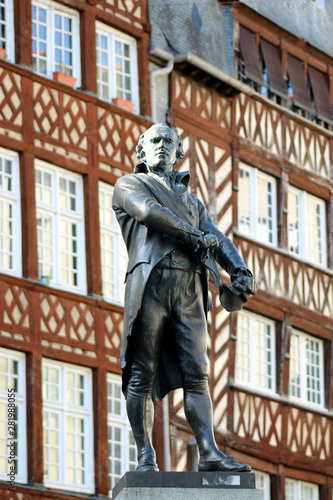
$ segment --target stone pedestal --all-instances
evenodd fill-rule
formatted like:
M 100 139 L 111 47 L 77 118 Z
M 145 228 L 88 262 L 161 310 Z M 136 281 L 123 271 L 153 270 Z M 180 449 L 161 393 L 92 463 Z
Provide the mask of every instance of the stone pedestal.
M 187 472 L 129 472 L 124 475 L 120 481 L 112 490 L 112 500 L 222 500 L 261 500 L 261 495 L 259 491 L 255 489 L 255 475 L 251 473 Z

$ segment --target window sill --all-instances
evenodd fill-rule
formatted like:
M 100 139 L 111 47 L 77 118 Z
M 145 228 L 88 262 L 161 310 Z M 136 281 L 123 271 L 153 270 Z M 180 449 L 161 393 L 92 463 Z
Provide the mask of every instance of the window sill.
M 114 298 L 106 297 L 108 296 L 104 296 L 103 295 L 102 300 L 108 304 L 113 305 L 124 308 L 124 301 L 118 300 Z
M 48 289 L 52 289 L 59 290 L 69 293 L 79 295 L 83 295 L 83 296 L 87 295 L 87 290 L 85 289 L 81 289 L 77 287 L 67 286 L 63 284 L 57 283 L 55 283 L 51 281 L 50 280 L 48 284 L 44 284 L 41 280 L 39 280 L 39 284 L 44 287 Z

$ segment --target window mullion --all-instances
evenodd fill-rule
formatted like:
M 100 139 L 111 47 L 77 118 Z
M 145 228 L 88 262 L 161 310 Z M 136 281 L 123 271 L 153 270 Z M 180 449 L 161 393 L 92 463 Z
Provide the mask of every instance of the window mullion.
M 123 475 L 128 469 L 128 453 L 129 447 L 127 427 L 125 424 L 122 424 L 122 437 L 121 458 L 121 474 Z
M 326 204 L 322 205 L 322 204 L 319 205 L 320 209 L 320 218 L 321 244 L 322 250 L 321 263 L 325 266 L 327 266 L 328 255 L 327 254 L 327 230 L 325 213 L 326 209 Z
M 307 259 L 307 254 L 306 235 L 308 219 L 307 214 L 307 197 L 305 192 L 304 191 L 299 193 L 300 203 L 300 239 L 301 249 L 300 254 L 303 258 Z
M 109 58 L 110 64 L 110 99 L 112 99 L 112 97 L 116 97 L 116 67 L 115 46 L 115 38 L 113 34 L 110 34 L 110 60 Z
M 65 484 L 66 479 L 65 474 L 67 462 L 67 445 L 66 447 L 67 439 L 67 418 L 66 395 L 66 377 L 65 375 L 66 371 L 63 366 L 59 371 L 59 382 L 61 390 L 59 392 L 61 395 L 61 409 L 59 413 L 59 431 L 60 436 L 64 436 L 64 439 L 60 439 L 59 446 L 59 473 L 60 484 Z
M 115 255 L 119 256 L 118 257 L 118 259 L 119 269 L 121 265 L 121 235 L 115 231 L 114 235 L 115 247 L 116 251 Z M 120 301 L 121 299 L 121 285 L 120 280 L 122 275 L 119 273 L 115 273 L 115 290 L 116 300 Z
M 55 209 L 54 220 L 54 227 L 53 231 L 54 237 L 53 241 L 54 249 L 53 264 L 54 268 L 55 280 L 56 283 L 60 283 L 60 268 L 61 264 L 60 245 L 60 217 L 61 217 L 59 205 L 59 172 L 55 171 L 53 176 L 55 181 L 54 182 L 54 205 Z
M 306 344 L 307 340 L 305 335 L 300 335 L 300 345 L 301 347 L 300 352 L 301 356 L 301 360 L 304 359 L 304 363 L 300 362 L 301 374 L 301 396 L 304 401 L 308 401 L 307 388 L 307 381 L 308 383 L 307 376 L 308 362 Z
M 258 219 L 257 200 L 258 191 L 257 193 L 257 190 L 258 186 L 257 185 L 257 168 L 256 170 L 255 168 L 250 170 L 250 198 L 253 197 L 254 201 L 254 207 L 250 199 L 250 234 L 252 235 L 256 235 L 257 238 Z
M 249 320 L 248 343 L 249 341 L 249 381 L 251 386 L 256 386 L 256 361 L 257 363 L 256 356 L 256 343 L 255 338 L 254 338 L 252 342 L 250 336 L 252 331 L 255 332 L 255 320 L 251 317 L 250 316 Z M 250 361 L 254 359 L 254 362 Z M 254 337 L 256 334 L 257 333 L 254 333 Z
M 55 68 L 54 64 L 55 62 L 54 31 L 54 6 L 46 6 L 48 23 L 49 23 L 49 28 L 47 31 L 47 51 L 48 55 L 47 60 L 47 75 L 52 78 L 52 73 Z

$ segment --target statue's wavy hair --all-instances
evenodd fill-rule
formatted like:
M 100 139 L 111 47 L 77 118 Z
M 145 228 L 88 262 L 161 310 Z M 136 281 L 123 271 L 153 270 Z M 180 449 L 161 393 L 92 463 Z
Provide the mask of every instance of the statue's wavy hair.
M 162 123 L 158 124 L 154 124 L 151 128 L 158 126 L 162 126 L 168 128 L 172 131 L 176 138 L 177 143 L 176 158 L 175 163 L 174 161 L 174 166 L 182 159 L 184 155 L 183 142 L 181 138 L 178 133 L 166 125 Z M 142 134 L 139 138 L 138 144 L 136 148 L 137 157 L 139 161 L 144 162 L 146 157 L 145 150 L 145 135 L 150 129 L 147 130 L 147 131 Z

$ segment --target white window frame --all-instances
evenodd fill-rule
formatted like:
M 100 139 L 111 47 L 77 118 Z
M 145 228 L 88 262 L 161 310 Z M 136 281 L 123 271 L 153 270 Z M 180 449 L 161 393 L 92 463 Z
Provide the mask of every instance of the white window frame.
M 131 100 L 135 105 L 134 112 L 139 113 L 139 96 L 138 73 L 137 50 L 136 40 L 133 38 L 98 21 L 96 23 L 96 35 L 107 37 L 108 45 L 107 58 L 107 65 L 109 78 L 107 83 L 108 89 L 108 95 L 107 99 L 104 98 L 102 92 L 98 91 L 99 98 L 109 101 L 117 96 L 116 77 L 115 46 L 116 41 L 130 45 L 130 54 L 131 70 L 130 74 L 131 78 L 131 89 L 132 96 Z M 100 81 L 98 77 L 99 71 L 99 48 L 96 42 L 96 60 L 97 68 L 96 76 L 98 87 Z
M 319 500 L 319 488 L 317 484 L 286 478 L 285 481 L 285 500 Z M 312 488 L 313 495 L 307 498 L 303 496 L 303 488 Z M 289 488 L 293 490 L 291 493 L 287 491 Z
M 37 73 L 49 78 L 53 79 L 53 72 L 58 71 L 66 72 L 64 64 L 62 68 L 56 68 L 57 64 L 55 60 L 55 42 L 54 38 L 55 30 L 55 15 L 65 15 L 71 18 L 72 24 L 72 76 L 77 79 L 75 87 L 81 87 L 81 74 L 80 51 L 80 19 L 79 12 L 52 1 L 48 0 L 43 0 L 43 2 L 39 2 L 38 0 L 32 0 L 32 8 L 37 7 L 46 10 L 46 24 L 47 28 L 46 43 L 47 57 L 45 58 L 46 68 L 46 74 L 36 71 Z
M 111 497 L 112 489 L 126 471 L 134 471 L 137 463 L 137 453 L 130 425 L 127 416 L 125 399 L 121 391 L 121 378 L 119 375 L 108 373 L 107 378 L 108 396 L 107 394 L 108 406 L 107 420 L 108 430 L 109 454 L 109 474 L 110 488 L 109 493 Z M 119 462 L 120 470 L 118 475 L 115 470 L 114 456 L 110 455 L 110 449 L 112 445 L 109 434 L 111 429 L 120 429 L 121 439 L 121 443 L 117 444 L 122 458 Z
M 238 227 L 240 232 L 247 235 L 249 237 L 267 245 L 273 246 L 277 246 L 277 210 L 276 187 L 276 179 L 262 172 L 256 168 L 251 167 L 241 162 L 239 163 L 238 198 Z M 250 208 L 249 221 L 249 229 L 247 230 L 242 227 L 242 220 L 244 216 L 242 213 L 243 202 L 242 201 L 241 182 L 240 171 L 242 170 L 249 174 L 249 198 L 250 196 L 249 204 Z M 272 212 L 271 216 L 268 213 L 268 204 L 265 205 L 266 213 L 259 214 L 258 208 L 259 198 L 259 184 L 261 181 L 271 184 L 271 202 L 270 209 Z M 265 225 L 260 225 L 259 217 L 267 217 L 269 220 Z M 269 222 L 270 220 L 272 226 L 269 230 Z M 268 193 L 266 190 L 266 200 Z
M 57 415 L 59 423 L 58 432 L 59 436 L 58 445 L 58 455 L 59 481 L 53 481 L 49 480 L 44 476 L 44 485 L 51 488 L 63 489 L 85 493 L 94 493 L 95 489 L 94 482 L 94 454 L 93 431 L 93 412 L 92 389 L 92 369 L 67 363 L 59 362 L 43 358 L 42 363 L 42 373 L 46 370 L 52 369 L 57 371 L 59 383 L 47 383 L 42 375 L 43 401 L 43 423 L 47 414 L 53 413 Z M 77 485 L 77 483 L 70 483 L 66 482 L 67 454 L 69 445 L 66 440 L 67 422 L 67 417 L 72 418 L 76 417 L 84 420 L 84 459 L 84 465 L 85 481 L 83 485 Z M 67 375 L 69 372 L 83 377 L 84 383 L 84 389 L 76 388 L 78 393 L 84 398 L 84 405 L 72 404 L 68 403 L 68 399 L 67 391 L 72 388 L 67 387 Z M 48 444 L 43 441 L 43 448 L 44 464 L 48 463 L 46 457 L 50 458 Z M 58 399 L 49 397 L 52 390 L 52 386 L 57 389 Z M 44 426 L 44 433 L 48 431 Z M 78 466 L 75 470 L 82 469 Z
M 0 39 L 0 47 L 6 49 L 5 59 L 11 62 L 15 62 L 15 44 L 14 21 L 14 13 L 13 0 L 1 0 L 0 7 L 4 7 L 5 11 L 5 22 L 0 24 L 6 24 L 5 39 Z
M 289 378 L 289 399 L 308 406 L 323 407 L 325 402 L 324 395 L 324 388 L 325 384 L 324 373 L 324 345 L 323 340 L 295 329 L 291 331 L 290 344 Z M 318 378 L 320 382 L 320 389 L 316 389 L 310 393 L 314 396 L 317 393 L 317 399 L 320 398 L 320 402 L 312 401 L 308 399 L 308 379 L 307 370 L 308 366 L 307 349 L 307 342 L 315 342 L 318 347 L 318 352 L 317 352 L 318 362 L 313 366 L 319 376 L 312 380 L 313 385 Z M 291 378 L 294 374 L 298 377 L 299 383 L 292 385 Z M 295 341 L 295 337 L 299 337 L 299 348 L 298 350 Z M 292 390 L 298 392 L 298 394 L 292 394 Z M 293 356 L 293 352 L 295 352 L 295 356 Z M 313 379 L 315 377 L 308 377 Z
M 6 422 L 6 436 L 1 436 L 2 440 L 6 437 L 6 445 L 11 443 L 12 441 L 16 441 L 17 467 L 17 471 L 15 474 L 15 482 L 20 483 L 27 483 L 27 444 L 26 437 L 27 433 L 26 424 L 26 365 L 25 354 L 20 352 L 3 348 L 0 348 L 0 356 L 5 356 L 9 362 L 15 360 L 18 364 L 17 375 L 10 374 L 7 369 L 8 385 L 6 390 L 0 390 L 0 403 L 7 405 L 9 401 L 9 394 L 13 395 L 13 392 L 8 393 L 7 389 L 15 389 L 15 403 L 18 418 L 15 427 L 16 436 L 11 436 L 8 432 L 12 432 L 12 427 L 7 428 L 8 418 L 8 411 L 4 418 L 0 418 L 1 423 Z M 7 482 L 8 478 L 7 473 L 0 472 L 0 480 Z M 8 463 L 9 455 L 8 451 L 11 448 L 7 448 L 6 458 L 8 467 L 13 465 Z M 15 387 L 11 387 L 13 384 L 11 378 L 15 380 Z M 11 472 L 8 468 L 6 472 Z
M 262 499 L 263 500 L 271 500 L 270 476 L 270 475 L 261 471 L 253 470 L 255 474 L 256 484 L 256 488 L 260 491 Z
M 1 265 L 2 257 L 0 257 L 0 272 L 17 276 L 22 276 L 22 261 L 21 228 L 21 213 L 20 188 L 19 157 L 17 153 L 1 148 L 0 149 L 0 156 L 2 160 L 2 167 L 5 161 L 10 161 L 12 166 L 12 172 L 10 178 L 12 187 L 11 191 L 0 188 L 0 203 L 10 203 L 12 208 L 12 269 L 8 268 Z M 0 174 L 1 178 L 4 175 L 3 168 L 2 168 Z M 2 229 L 0 220 L 0 233 Z M 6 251 L 0 249 L 1 253 Z
M 106 196 L 112 199 L 114 187 L 103 182 L 99 182 L 99 203 L 100 225 L 100 242 L 101 264 L 103 295 L 105 300 L 122 305 L 124 304 L 125 283 L 124 285 L 128 260 L 126 247 L 114 212 L 112 208 L 112 203 L 108 206 L 103 205 Z M 112 237 L 113 243 L 113 255 L 114 261 L 113 266 L 107 266 L 107 254 L 112 250 L 103 241 L 108 237 Z M 108 281 L 107 276 L 110 267 L 113 267 L 114 281 Z M 107 215 L 111 218 L 111 222 L 106 221 Z M 108 291 L 112 288 L 115 290 L 113 294 Z
M 85 294 L 87 289 L 86 278 L 86 263 L 85 240 L 84 208 L 83 193 L 83 180 L 81 175 L 66 170 L 59 167 L 55 167 L 43 161 L 35 160 L 35 172 L 38 169 L 51 175 L 52 183 L 51 191 L 52 195 L 52 199 L 51 204 L 41 202 L 36 200 L 36 212 L 46 215 L 51 217 L 54 225 L 52 229 L 52 276 L 48 276 L 49 280 L 48 283 L 56 288 L 60 287 L 72 292 Z M 61 256 L 60 239 L 61 235 L 60 224 L 63 220 L 66 222 L 75 222 L 77 226 L 77 285 L 73 285 L 61 282 Z M 59 201 L 60 191 L 59 187 L 60 177 L 77 184 L 77 210 L 67 210 L 59 208 Z M 40 273 L 40 279 L 44 276 Z M 39 266 L 42 265 L 39 259 Z
M 257 392 L 271 394 L 276 392 L 276 345 L 275 322 L 257 314 L 242 310 L 237 314 L 237 334 L 235 364 L 235 382 L 238 386 L 253 390 Z M 265 326 L 265 331 L 264 335 L 257 330 L 260 325 Z M 262 358 L 262 351 L 264 349 L 271 354 L 267 357 Z M 270 330 L 270 340 L 271 348 L 268 347 L 268 335 L 267 326 Z M 264 367 L 264 372 L 258 371 L 257 366 Z M 243 327 L 242 324 L 243 321 L 248 324 Z
M 292 186 L 289 186 L 288 195 L 288 249 L 291 255 L 296 255 L 301 259 L 316 265 L 326 267 L 327 265 L 327 246 L 326 223 L 326 209 L 324 200 L 314 196 L 305 191 L 300 190 Z M 318 204 L 320 211 L 320 228 L 321 236 L 320 240 L 321 250 L 321 260 L 317 259 L 311 259 L 308 254 L 308 246 L 307 242 L 308 232 L 308 210 L 307 206 L 309 202 L 314 202 Z M 289 205 L 289 195 L 297 197 L 299 204 L 298 230 L 299 238 L 299 252 L 294 251 L 291 246 L 292 244 L 292 232 L 293 230 L 290 223 L 289 214 L 291 209 Z

